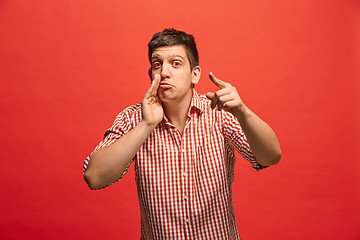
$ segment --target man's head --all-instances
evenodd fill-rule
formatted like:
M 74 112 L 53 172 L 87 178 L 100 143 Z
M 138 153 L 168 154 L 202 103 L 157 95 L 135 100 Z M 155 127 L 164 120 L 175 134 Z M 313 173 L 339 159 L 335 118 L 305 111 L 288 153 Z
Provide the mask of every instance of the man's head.
M 198 65 L 198 54 L 193 36 L 189 35 L 184 32 L 171 29 L 166 29 L 159 33 L 155 34 L 149 44 L 149 58 L 151 65 L 149 72 L 149 76 L 153 81 L 158 74 L 161 80 L 158 90 L 158 96 L 162 102 L 184 101 L 188 101 L 191 99 L 194 85 L 199 81 L 201 73 L 201 69 Z
M 152 54 L 155 49 L 160 47 L 167 46 L 183 45 L 185 47 L 188 59 L 189 59 L 191 70 L 195 67 L 199 65 L 199 58 L 197 49 L 195 41 L 193 36 L 182 31 L 179 31 L 172 28 L 165 29 L 161 32 L 155 34 L 151 40 L 148 45 L 148 56 L 151 63 Z

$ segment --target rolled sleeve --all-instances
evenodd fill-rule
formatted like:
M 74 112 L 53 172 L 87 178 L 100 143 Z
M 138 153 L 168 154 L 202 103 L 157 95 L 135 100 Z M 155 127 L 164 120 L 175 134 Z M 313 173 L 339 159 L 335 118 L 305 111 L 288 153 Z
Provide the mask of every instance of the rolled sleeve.
M 140 105 L 141 104 L 137 104 L 129 107 L 124 110 L 118 114 L 114 121 L 112 126 L 108 129 L 106 131 L 104 135 L 103 139 L 95 148 L 90 155 L 85 158 L 83 165 L 83 174 L 86 170 L 88 165 L 91 160 L 91 156 L 95 151 L 99 149 L 110 145 L 123 136 L 132 129 L 134 124 L 133 123 L 134 115 L 139 111 Z M 128 170 L 129 165 L 130 167 L 131 161 L 122 175 L 118 180 L 120 180 L 123 176 Z
M 251 166 L 256 170 L 258 171 L 266 168 L 269 166 L 264 166 L 258 163 L 252 151 L 245 135 L 238 120 L 230 113 L 226 112 L 223 112 L 223 117 L 224 121 L 223 130 L 225 139 L 229 142 L 229 144 L 233 147 L 240 153 L 243 158 L 250 162 Z

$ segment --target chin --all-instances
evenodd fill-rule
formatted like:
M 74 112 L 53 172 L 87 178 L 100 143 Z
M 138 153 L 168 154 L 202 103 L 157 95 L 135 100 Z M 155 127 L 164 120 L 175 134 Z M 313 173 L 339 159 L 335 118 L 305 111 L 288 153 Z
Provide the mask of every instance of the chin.
M 163 102 L 170 102 L 175 100 L 177 99 L 173 96 L 171 96 L 167 94 L 161 94 L 163 95 L 159 95 L 160 100 Z
M 168 102 L 174 100 L 176 100 L 176 98 L 171 92 L 167 91 L 162 91 L 158 93 L 158 95 L 159 97 L 162 102 Z

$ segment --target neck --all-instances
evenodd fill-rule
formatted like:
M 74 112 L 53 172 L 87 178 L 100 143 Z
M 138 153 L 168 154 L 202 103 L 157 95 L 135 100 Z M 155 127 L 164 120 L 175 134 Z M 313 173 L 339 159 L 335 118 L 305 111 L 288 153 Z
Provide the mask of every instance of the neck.
M 182 134 L 186 124 L 188 111 L 190 107 L 192 99 L 192 95 L 190 95 L 190 98 L 184 99 L 182 101 L 178 102 L 177 101 L 171 102 L 163 102 L 163 106 L 164 110 L 166 116 L 169 120 L 180 132 Z

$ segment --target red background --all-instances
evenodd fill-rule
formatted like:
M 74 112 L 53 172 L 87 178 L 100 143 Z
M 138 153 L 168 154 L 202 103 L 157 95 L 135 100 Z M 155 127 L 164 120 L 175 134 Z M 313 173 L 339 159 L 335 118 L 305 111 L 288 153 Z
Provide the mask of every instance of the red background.
M 104 190 L 90 191 L 82 178 L 82 161 L 100 141 L 104 132 L 112 123 L 117 113 L 129 105 L 140 102 L 149 85 L 147 54 L 147 44 L 153 34 L 167 27 L 174 27 L 194 34 L 198 44 L 203 75 L 196 88 L 200 93 L 215 89 L 207 76 L 211 70 L 220 78 L 236 86 L 245 103 L 275 129 L 281 144 L 283 155 L 281 163 L 257 174 L 239 155 L 236 167 L 236 181 L 233 186 L 235 206 L 240 234 L 243 240 L 272 239 L 280 240 L 315 239 L 360 239 L 359 115 L 360 17 L 360 3 L 354 0 L 294 1 L 277 0 L 209 1 L 113 1 L 88 0 L 84 1 L 19 1 L 1 0 L 0 5 L 0 106 L 1 154 L 0 239 L 138 239 L 140 235 L 140 219 L 133 167 L 122 181 Z

